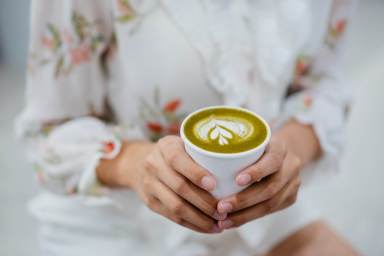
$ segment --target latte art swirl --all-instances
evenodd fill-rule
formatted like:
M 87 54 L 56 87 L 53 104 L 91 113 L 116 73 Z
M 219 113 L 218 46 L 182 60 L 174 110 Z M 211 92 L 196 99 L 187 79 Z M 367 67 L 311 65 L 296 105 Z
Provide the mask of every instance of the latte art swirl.
M 203 149 L 214 152 L 223 153 L 233 153 L 246 151 L 256 147 L 262 143 L 266 139 L 267 133 L 267 127 L 265 123 L 251 112 L 243 109 L 223 106 L 223 107 L 217 106 L 219 107 L 211 107 L 194 113 L 186 119 L 182 128 L 185 135 L 191 143 Z
M 196 128 L 198 132 L 199 137 L 204 140 L 208 141 L 211 143 L 217 143 L 220 145 L 225 145 L 230 144 L 230 142 L 238 137 L 245 137 L 248 132 L 249 132 L 246 125 L 240 121 L 233 121 L 216 118 L 213 114 L 207 122 L 201 124 Z

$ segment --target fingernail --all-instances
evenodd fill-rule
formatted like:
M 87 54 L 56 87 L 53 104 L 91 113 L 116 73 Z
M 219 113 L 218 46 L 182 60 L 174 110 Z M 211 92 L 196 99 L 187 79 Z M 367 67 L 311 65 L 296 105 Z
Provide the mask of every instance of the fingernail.
M 215 211 L 214 215 L 213 213 L 213 218 L 215 218 L 217 220 L 223 220 L 227 217 L 227 213 L 220 213 L 217 211 Z
M 231 203 L 223 201 L 218 203 L 218 212 L 224 214 L 222 213 L 227 213 L 231 212 L 233 208 Z
M 211 232 L 212 233 L 221 233 L 223 230 L 216 224 L 215 224 L 212 229 Z
M 205 190 L 210 191 L 214 190 L 216 183 L 214 178 L 210 176 L 204 176 L 201 181 L 202 186 Z
M 227 229 L 232 227 L 233 226 L 233 222 L 231 220 L 227 219 L 228 220 L 219 221 L 218 226 L 219 224 L 219 228 L 223 229 Z
M 237 184 L 241 186 L 243 186 L 248 185 L 251 181 L 251 177 L 250 175 L 246 173 L 241 173 L 243 174 L 238 175 L 236 179 Z

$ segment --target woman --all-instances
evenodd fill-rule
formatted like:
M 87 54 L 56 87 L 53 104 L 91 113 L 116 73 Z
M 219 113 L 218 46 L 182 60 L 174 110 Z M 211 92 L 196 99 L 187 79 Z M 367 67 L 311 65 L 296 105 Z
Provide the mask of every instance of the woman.
M 340 74 L 339 55 L 352 4 L 350 0 L 306 1 L 301 0 L 277 1 L 222 1 L 114 0 L 109 1 L 73 0 L 69 1 L 35 0 L 32 4 L 31 39 L 26 106 L 17 123 L 19 135 L 25 140 L 39 180 L 45 190 L 31 203 L 31 210 L 41 223 L 41 239 L 44 255 L 126 255 L 132 253 L 141 255 L 356 255 L 353 249 L 324 224 L 303 200 L 296 201 L 301 176 L 305 184 L 313 173 L 322 174 L 335 169 L 341 148 L 348 101 L 348 92 Z M 274 130 L 272 141 L 261 160 L 241 172 L 235 180 L 240 185 L 250 187 L 231 197 L 218 201 L 209 194 L 216 184 L 214 177 L 191 160 L 184 150 L 178 132 L 180 122 L 186 114 L 200 107 L 220 104 L 243 106 L 260 114 L 269 121 Z

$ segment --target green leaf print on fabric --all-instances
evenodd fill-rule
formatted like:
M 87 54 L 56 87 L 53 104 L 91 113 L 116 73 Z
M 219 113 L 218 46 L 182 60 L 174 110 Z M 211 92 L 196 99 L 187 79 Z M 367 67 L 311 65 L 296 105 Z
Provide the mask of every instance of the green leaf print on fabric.
M 154 91 L 153 98 L 150 102 L 142 98 L 140 101 L 140 118 L 144 129 L 148 137 L 152 141 L 156 141 L 162 137 L 168 135 L 179 135 L 179 131 L 182 120 L 185 118 L 186 114 L 180 111 L 182 100 L 178 98 L 174 98 L 167 101 L 163 104 L 161 103 L 160 92 L 157 87 Z
M 132 20 L 136 17 L 136 14 L 134 10 L 130 4 L 128 0 L 117 0 L 117 2 L 118 10 L 120 14 L 121 15 L 116 18 L 117 21 L 124 23 L 124 22 L 128 22 Z

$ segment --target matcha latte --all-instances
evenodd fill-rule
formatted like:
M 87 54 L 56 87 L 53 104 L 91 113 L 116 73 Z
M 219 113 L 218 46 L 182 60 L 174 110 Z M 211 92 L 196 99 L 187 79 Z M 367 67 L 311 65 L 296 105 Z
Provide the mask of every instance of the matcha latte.
M 216 179 L 216 189 L 210 192 L 218 199 L 223 198 L 238 192 L 245 188 L 236 184 L 235 179 L 237 174 L 242 170 L 251 164 L 255 163 L 263 154 L 271 136 L 271 131 L 266 121 L 261 117 L 248 110 L 236 107 L 224 106 L 211 106 L 196 111 L 188 115 L 182 123 L 180 133 L 182 139 L 184 143 L 185 150 L 195 162 L 213 174 Z
M 218 106 L 203 109 L 193 113 L 186 119 L 182 128 L 185 136 L 191 143 L 200 148 L 209 151 L 217 153 L 227 153 L 227 154 L 244 152 L 256 148 L 266 140 L 268 131 L 266 123 L 251 112 L 244 109 L 224 106 Z

